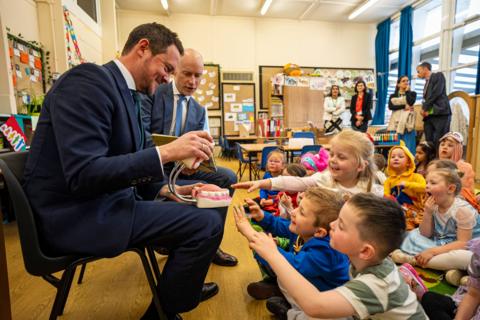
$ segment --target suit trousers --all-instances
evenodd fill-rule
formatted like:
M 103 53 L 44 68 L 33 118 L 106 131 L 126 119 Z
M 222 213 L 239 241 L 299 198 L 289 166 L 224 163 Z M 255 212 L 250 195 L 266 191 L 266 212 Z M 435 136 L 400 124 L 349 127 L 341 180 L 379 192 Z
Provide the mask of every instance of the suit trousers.
M 451 115 L 439 115 L 437 116 L 429 116 L 424 119 L 424 124 L 425 140 L 431 142 L 435 145 L 436 151 L 438 148 L 440 138 L 450 130 Z
M 171 314 L 184 312 L 194 309 L 199 303 L 203 284 L 210 264 L 219 246 L 223 236 L 225 218 L 228 207 L 213 209 L 200 209 L 194 206 L 176 202 L 160 201 L 137 201 L 135 208 L 135 218 L 129 244 L 131 246 L 148 244 L 167 248 L 170 252 L 162 273 L 162 277 L 158 289 L 161 303 L 166 313 Z

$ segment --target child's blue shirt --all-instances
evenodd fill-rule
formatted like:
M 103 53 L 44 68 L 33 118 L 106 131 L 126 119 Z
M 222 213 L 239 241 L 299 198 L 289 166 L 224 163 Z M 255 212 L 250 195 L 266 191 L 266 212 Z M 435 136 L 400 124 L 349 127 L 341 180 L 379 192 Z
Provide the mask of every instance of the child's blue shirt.
M 323 238 L 314 237 L 308 241 L 296 252 L 294 247 L 296 244 L 298 236 L 289 230 L 290 221 L 289 220 L 274 216 L 268 212 L 264 212 L 264 219 L 258 223 L 265 231 L 273 234 L 275 236 L 290 238 L 290 245 L 288 251 L 278 248 L 281 254 L 288 260 L 290 264 L 320 291 L 326 291 L 341 286 L 349 280 L 349 261 L 347 256 L 331 248 L 329 235 Z M 262 265 L 269 265 L 266 261 L 256 254 L 255 257 Z

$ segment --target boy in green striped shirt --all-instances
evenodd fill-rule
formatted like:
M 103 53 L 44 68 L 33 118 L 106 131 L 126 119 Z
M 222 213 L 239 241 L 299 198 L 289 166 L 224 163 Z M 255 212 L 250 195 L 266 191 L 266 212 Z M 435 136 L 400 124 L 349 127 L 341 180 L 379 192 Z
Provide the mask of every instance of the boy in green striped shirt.
M 278 280 L 308 316 L 318 318 L 337 318 L 352 317 L 362 319 L 390 319 L 394 320 L 413 319 L 428 319 L 417 300 L 415 295 L 404 281 L 394 263 L 388 258 L 388 254 L 401 245 L 405 231 L 405 220 L 401 207 L 391 200 L 380 198 L 372 194 L 362 193 L 353 196 L 341 209 L 338 219 L 331 223 L 330 243 L 333 248 L 347 255 L 350 259 L 352 279 L 341 287 L 328 291 L 320 292 L 295 270 L 278 251 L 272 237 L 262 233 L 256 233 L 249 245 L 268 262 L 277 275 Z

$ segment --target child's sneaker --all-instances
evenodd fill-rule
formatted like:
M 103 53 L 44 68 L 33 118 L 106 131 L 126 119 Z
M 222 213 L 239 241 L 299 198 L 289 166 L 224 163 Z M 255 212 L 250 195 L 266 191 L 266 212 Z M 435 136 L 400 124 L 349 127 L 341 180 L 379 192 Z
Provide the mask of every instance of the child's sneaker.
M 452 270 L 447 271 L 445 275 L 445 280 L 450 284 L 456 286 L 465 285 L 468 279 L 468 276 L 466 276 L 466 273 L 460 270 L 456 269 L 452 269 Z
M 428 289 L 424 284 L 422 280 L 415 269 L 409 264 L 408 263 L 404 263 L 399 267 L 399 271 L 405 281 L 410 287 L 412 291 L 416 294 L 418 300 L 420 301 L 423 296 L 428 290 Z
M 402 264 L 406 263 L 412 265 L 412 266 L 416 265 L 416 261 L 415 257 L 408 254 L 399 249 L 397 249 L 393 251 L 391 255 L 391 258 L 394 262 L 398 264 Z

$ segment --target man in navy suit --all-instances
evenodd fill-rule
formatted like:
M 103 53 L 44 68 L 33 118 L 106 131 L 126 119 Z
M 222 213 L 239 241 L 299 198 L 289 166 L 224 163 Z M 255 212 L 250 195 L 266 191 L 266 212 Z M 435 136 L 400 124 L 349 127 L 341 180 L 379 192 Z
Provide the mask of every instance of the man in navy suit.
M 163 163 L 194 157 L 202 161 L 212 156 L 212 139 L 206 132 L 196 131 L 187 133 L 174 142 L 161 147 L 143 148 L 145 138 L 140 115 L 140 106 L 136 91 L 146 92 L 167 81 L 175 69 L 183 50 L 182 44 L 175 33 L 156 22 L 137 26 L 130 34 L 120 57 L 102 66 L 86 63 L 69 70 L 57 81 L 46 96 L 26 165 L 24 187 L 36 217 L 41 238 L 46 249 L 54 254 L 79 254 L 105 256 L 115 256 L 132 246 L 148 244 L 166 247 L 174 253 L 170 255 L 163 271 L 159 294 L 162 305 L 169 319 L 182 319 L 177 313 L 195 309 L 202 297 L 203 283 L 209 267 L 222 238 L 226 209 L 202 209 L 175 202 L 146 201 L 141 199 L 137 187 L 163 178 Z M 148 319 L 156 317 L 152 303 L 143 318 Z
M 180 136 L 184 133 L 192 131 L 203 130 L 207 131 L 208 121 L 205 108 L 198 103 L 192 96 L 197 89 L 203 76 L 204 66 L 203 58 L 200 53 L 192 49 L 186 49 L 184 54 L 181 58 L 174 74 L 174 80 L 167 84 L 160 85 L 152 98 L 144 96 L 142 100 L 142 115 L 143 123 L 147 136 L 147 143 L 153 145 L 150 137 L 150 133 L 156 133 L 175 136 Z M 232 192 L 231 185 L 237 182 L 235 173 L 227 168 L 218 167 L 216 172 L 195 171 L 187 170 L 179 176 L 180 179 L 187 180 L 203 181 L 217 185 L 223 188 L 227 188 Z M 238 262 L 235 257 L 219 249 L 212 263 L 224 266 L 235 266 Z M 168 188 L 162 188 L 161 193 L 168 193 Z M 165 171 L 170 172 L 173 166 L 167 166 Z
M 431 73 L 431 64 L 427 62 L 422 62 L 417 68 L 417 76 L 426 80 L 423 95 L 422 112 L 424 124 L 425 139 L 433 143 L 438 148 L 440 138 L 445 134 L 450 131 L 451 114 L 451 110 L 448 98 L 446 92 L 446 83 L 444 75 L 440 72 L 436 73 Z

